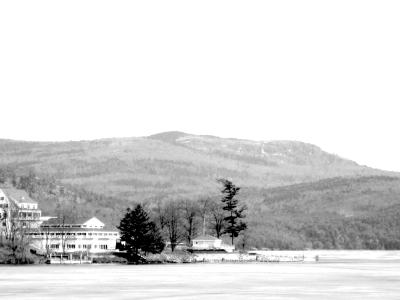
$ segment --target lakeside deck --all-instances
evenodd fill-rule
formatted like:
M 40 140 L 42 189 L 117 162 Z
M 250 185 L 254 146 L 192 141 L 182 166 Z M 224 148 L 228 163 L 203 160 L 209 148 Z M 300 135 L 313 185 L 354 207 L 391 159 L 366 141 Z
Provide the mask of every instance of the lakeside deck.
M 51 258 L 53 259 L 49 259 L 44 263 L 49 264 L 91 264 L 93 263 L 92 260 L 71 260 L 67 259 L 61 260 L 58 258 Z
M 295 255 L 291 256 L 285 255 L 265 255 L 253 253 L 219 253 L 215 254 L 211 253 L 204 253 L 200 254 L 194 254 L 194 262 L 199 263 L 249 263 L 253 262 L 266 263 L 293 262 L 305 262 L 306 260 L 305 255 Z

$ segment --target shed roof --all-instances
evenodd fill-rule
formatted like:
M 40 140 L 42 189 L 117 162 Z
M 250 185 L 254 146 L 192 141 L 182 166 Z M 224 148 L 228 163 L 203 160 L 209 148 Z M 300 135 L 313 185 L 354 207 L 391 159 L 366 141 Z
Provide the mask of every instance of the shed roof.
M 219 240 L 218 238 L 210 235 L 201 235 L 193 239 L 194 240 L 209 241 Z

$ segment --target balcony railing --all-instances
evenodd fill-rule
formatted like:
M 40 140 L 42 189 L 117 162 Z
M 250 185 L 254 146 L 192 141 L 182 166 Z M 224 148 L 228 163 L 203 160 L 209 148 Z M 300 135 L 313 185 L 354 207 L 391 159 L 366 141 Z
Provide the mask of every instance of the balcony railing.
M 26 217 L 19 216 L 18 219 L 20 221 L 38 221 L 40 220 L 40 216 L 36 217 L 30 217 L 26 216 Z

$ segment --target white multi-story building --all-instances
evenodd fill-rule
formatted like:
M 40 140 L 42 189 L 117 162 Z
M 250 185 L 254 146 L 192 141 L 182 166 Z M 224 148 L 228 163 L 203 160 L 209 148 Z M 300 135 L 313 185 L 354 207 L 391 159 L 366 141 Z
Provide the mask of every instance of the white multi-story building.
M 78 222 L 74 224 L 63 224 L 54 219 L 48 222 L 44 222 L 37 231 L 32 231 L 29 233 L 32 247 L 41 253 L 53 254 L 57 255 L 58 254 L 98 254 L 116 251 L 117 242 L 120 238 L 118 231 L 105 229 L 105 224 L 95 217 L 92 218 L 84 222 Z
M 11 230 L 16 227 L 20 229 L 26 229 L 39 228 L 39 227 L 43 220 L 41 215 L 41 211 L 38 207 L 38 203 L 31 199 L 25 191 L 12 188 L 2 188 L 0 191 L 0 232 L 3 234 L 10 234 Z
M 104 224 L 95 217 L 81 221 L 67 224 L 56 218 L 46 217 L 42 217 L 41 211 L 38 207 L 38 203 L 31 199 L 25 191 L 12 188 L 0 188 L 0 234 L 10 237 L 13 233 L 26 236 L 29 240 L 31 247 L 41 254 L 69 254 L 88 255 L 105 253 L 115 251 L 120 237 L 119 232 L 112 229 L 106 229 Z

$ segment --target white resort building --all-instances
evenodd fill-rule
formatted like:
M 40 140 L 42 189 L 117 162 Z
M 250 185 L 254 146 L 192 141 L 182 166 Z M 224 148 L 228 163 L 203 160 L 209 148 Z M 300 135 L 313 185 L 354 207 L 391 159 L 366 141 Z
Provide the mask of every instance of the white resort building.
M 55 218 L 43 223 L 38 231 L 33 231 L 29 233 L 32 241 L 31 244 L 38 252 L 50 254 L 86 254 L 86 255 L 106 253 L 116 251 L 116 245 L 120 238 L 118 231 L 105 229 L 105 224 L 95 217 L 90 219 L 72 224 L 61 224 Z
M 29 238 L 31 248 L 35 250 L 38 254 L 46 254 L 52 256 L 66 255 L 73 256 L 91 256 L 116 251 L 117 243 L 120 238 L 119 232 L 115 230 L 105 228 L 105 224 L 95 217 L 90 218 L 67 224 L 53 217 L 42 217 L 41 211 L 38 207 L 38 203 L 31 199 L 25 191 L 12 188 L 0 188 L 0 235 L 8 237 L 18 228 L 18 234 L 21 234 Z

